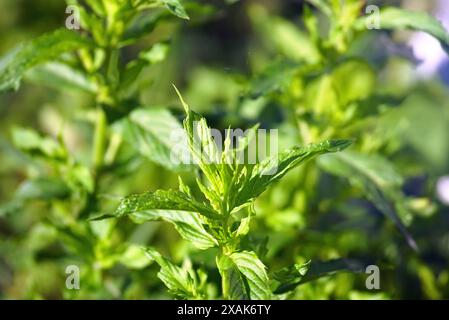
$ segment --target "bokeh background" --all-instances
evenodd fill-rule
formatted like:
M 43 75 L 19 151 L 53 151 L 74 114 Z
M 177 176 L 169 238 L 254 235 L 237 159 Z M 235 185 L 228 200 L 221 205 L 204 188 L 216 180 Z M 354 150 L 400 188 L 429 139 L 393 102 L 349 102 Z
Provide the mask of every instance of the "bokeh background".
M 352 186 L 343 179 L 324 173 L 313 190 L 315 204 L 303 200 L 309 194 L 302 192 L 303 171 L 295 171 L 258 201 L 254 237 L 270 236 L 265 262 L 271 267 L 281 267 L 296 261 L 348 257 L 379 265 L 381 269 L 381 289 L 373 292 L 364 287 L 364 274 L 343 273 L 298 287 L 292 299 L 404 299 L 449 299 L 449 128 L 449 59 L 437 41 L 426 34 L 410 32 L 372 33 L 359 40 L 357 50 L 376 70 L 376 90 L 397 98 L 393 104 L 394 112 L 388 114 L 377 128 L 384 132 L 394 131 L 380 151 L 404 178 L 401 190 L 407 197 L 413 197 L 415 210 L 407 228 L 419 246 L 419 251 L 412 250 L 399 231 L 360 193 L 351 193 Z M 89 95 L 75 91 L 63 91 L 25 79 L 20 91 L 0 95 L 0 283 L 0 299 L 117 298 L 170 298 L 156 276 L 158 266 L 142 264 L 140 268 L 130 269 L 118 263 L 102 270 L 102 283 L 85 286 L 78 293 L 65 290 L 65 265 L 79 262 L 64 242 L 45 222 L 50 209 L 44 197 L 13 210 L 10 202 L 37 169 L 12 145 L 11 130 L 15 126 L 30 127 L 45 134 L 56 135 L 62 131 L 67 146 L 79 161 L 88 163 L 92 128 L 83 118 L 94 102 Z M 190 21 L 164 25 L 141 43 L 125 51 L 123 59 L 127 59 L 148 43 L 170 37 L 172 48 L 166 61 L 145 70 L 140 93 L 142 105 L 167 107 L 179 115 L 181 109 L 172 88 L 174 82 L 193 108 L 205 115 L 211 125 L 218 128 L 245 127 L 258 121 L 266 128 L 282 128 L 282 144 L 301 142 L 295 129 L 285 124 L 291 115 L 289 102 L 274 98 L 251 101 L 244 97 L 248 82 L 265 69 L 280 53 L 269 37 L 277 17 L 301 29 L 302 0 L 217 1 L 205 1 L 202 13 Z M 64 26 L 66 3 L 60 0 L 0 0 L 0 53 L 1 57 L 22 42 Z M 116 227 L 119 231 L 118 239 L 159 247 L 181 264 L 187 255 L 194 264 L 200 264 L 211 272 L 210 281 L 218 284 L 218 273 L 214 272 L 213 252 L 197 252 L 180 239 L 172 227 L 163 223 L 148 223 L 137 227 L 122 220 Z M 177 174 L 141 157 L 135 159 L 121 173 L 109 178 L 103 187 L 102 193 L 119 197 L 135 192 L 177 187 Z M 386 3 L 404 8 L 426 11 L 438 17 L 449 30 L 449 10 L 446 1 L 399 0 L 395 1 L 370 1 L 381 6 Z M 188 182 L 193 182 L 193 176 L 184 173 Z

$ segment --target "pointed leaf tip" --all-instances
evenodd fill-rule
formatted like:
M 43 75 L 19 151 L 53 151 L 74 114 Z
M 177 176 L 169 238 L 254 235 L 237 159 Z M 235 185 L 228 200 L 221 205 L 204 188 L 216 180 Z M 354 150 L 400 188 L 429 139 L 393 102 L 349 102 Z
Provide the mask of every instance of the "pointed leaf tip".
M 187 114 L 189 110 L 189 106 L 188 105 L 184 100 L 180 92 L 176 86 L 177 85 L 173 84 L 172 85 L 176 92 Z
M 115 215 L 111 214 L 101 214 L 99 215 L 93 216 L 88 218 L 87 221 L 89 221 L 93 222 L 105 220 L 110 219 L 116 217 Z
M 329 140 L 328 142 L 329 146 L 328 151 L 331 152 L 338 152 L 342 151 L 352 145 L 353 141 L 354 140 L 348 140 L 341 139 L 337 140 Z

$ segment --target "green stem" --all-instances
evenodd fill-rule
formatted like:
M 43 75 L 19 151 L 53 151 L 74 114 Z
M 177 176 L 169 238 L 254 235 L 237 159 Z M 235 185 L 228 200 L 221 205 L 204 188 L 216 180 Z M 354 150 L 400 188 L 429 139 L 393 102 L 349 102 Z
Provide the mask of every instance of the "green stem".
M 107 128 L 107 121 L 105 113 L 102 107 L 100 105 L 97 109 L 97 115 L 95 131 L 94 135 L 93 158 L 93 164 L 96 174 L 101 170 L 104 164 L 104 161 L 106 149 L 107 134 L 106 136 Z

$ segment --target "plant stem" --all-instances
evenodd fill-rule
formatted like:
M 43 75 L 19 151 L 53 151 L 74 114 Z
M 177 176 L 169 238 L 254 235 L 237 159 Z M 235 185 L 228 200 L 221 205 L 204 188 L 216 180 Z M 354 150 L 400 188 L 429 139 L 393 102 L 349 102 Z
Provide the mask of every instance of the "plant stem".
M 106 148 L 106 142 L 107 138 L 106 134 L 107 130 L 107 121 L 105 113 L 102 107 L 98 105 L 97 110 L 97 114 L 95 130 L 94 136 L 93 155 L 93 164 L 96 174 L 101 170 L 104 164 L 104 159 Z

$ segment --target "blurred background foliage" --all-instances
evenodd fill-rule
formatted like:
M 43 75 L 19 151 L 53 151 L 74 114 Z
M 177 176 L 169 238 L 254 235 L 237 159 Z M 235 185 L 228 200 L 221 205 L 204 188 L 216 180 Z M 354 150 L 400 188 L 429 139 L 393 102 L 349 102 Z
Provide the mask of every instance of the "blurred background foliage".
M 248 246 L 258 242 L 258 253 L 270 269 L 307 261 L 349 258 L 380 266 L 382 289 L 371 291 L 365 288 L 365 274 L 342 273 L 300 286 L 287 298 L 300 299 L 449 299 L 449 189 L 436 190 L 438 183 L 449 171 L 449 62 L 434 38 L 410 32 L 371 31 L 353 34 L 351 12 L 341 13 L 339 23 L 328 37 L 322 36 L 327 21 L 321 12 L 299 0 L 248 0 L 234 1 L 183 1 L 191 20 L 167 20 L 135 45 L 124 50 L 122 59 L 129 62 L 141 49 L 157 43 L 169 43 L 169 50 L 162 62 L 145 68 L 136 83 L 140 106 L 165 107 L 181 120 L 180 106 L 172 87 L 174 82 L 191 106 L 206 117 L 212 127 L 224 129 L 228 126 L 246 128 L 258 122 L 265 128 L 279 128 L 281 147 L 339 137 L 357 139 L 354 147 L 343 157 L 325 157 L 291 173 L 256 202 L 255 232 L 248 239 Z M 89 165 L 93 129 L 91 109 L 96 105 L 92 96 L 68 86 L 64 91 L 33 71 L 28 74 L 19 92 L 0 94 L 0 299 L 120 298 L 170 299 L 156 275 L 159 268 L 145 260 L 133 244 L 148 244 L 160 248 L 179 263 L 190 263 L 208 270 L 211 295 L 219 291 L 219 277 L 216 271 L 213 250 L 199 252 L 180 238 L 169 224 L 153 222 L 136 227 L 127 221 L 90 223 L 73 226 L 70 213 L 81 204 L 82 192 L 76 196 L 72 194 L 85 179 L 83 169 L 64 171 L 74 188 L 56 184 L 54 173 L 42 174 L 42 168 L 13 146 L 32 138 L 34 133 L 12 130 L 25 126 L 48 136 L 59 137 L 76 163 Z M 177 188 L 178 173 L 190 184 L 195 180 L 193 174 L 174 172 L 138 153 L 125 142 L 118 157 L 124 162 L 114 173 L 105 176 L 100 186 L 102 211 L 112 210 L 121 196 L 149 190 Z M 66 18 L 64 0 L 1 0 L 0 8 L 0 52 L 2 56 L 20 43 L 63 26 Z M 385 4 L 435 14 L 449 27 L 449 18 L 444 1 L 405 0 L 401 1 L 368 1 L 381 6 Z M 65 267 L 70 264 L 81 265 L 81 291 L 70 291 L 65 288 Z M 65 221 L 56 229 L 50 219 Z

